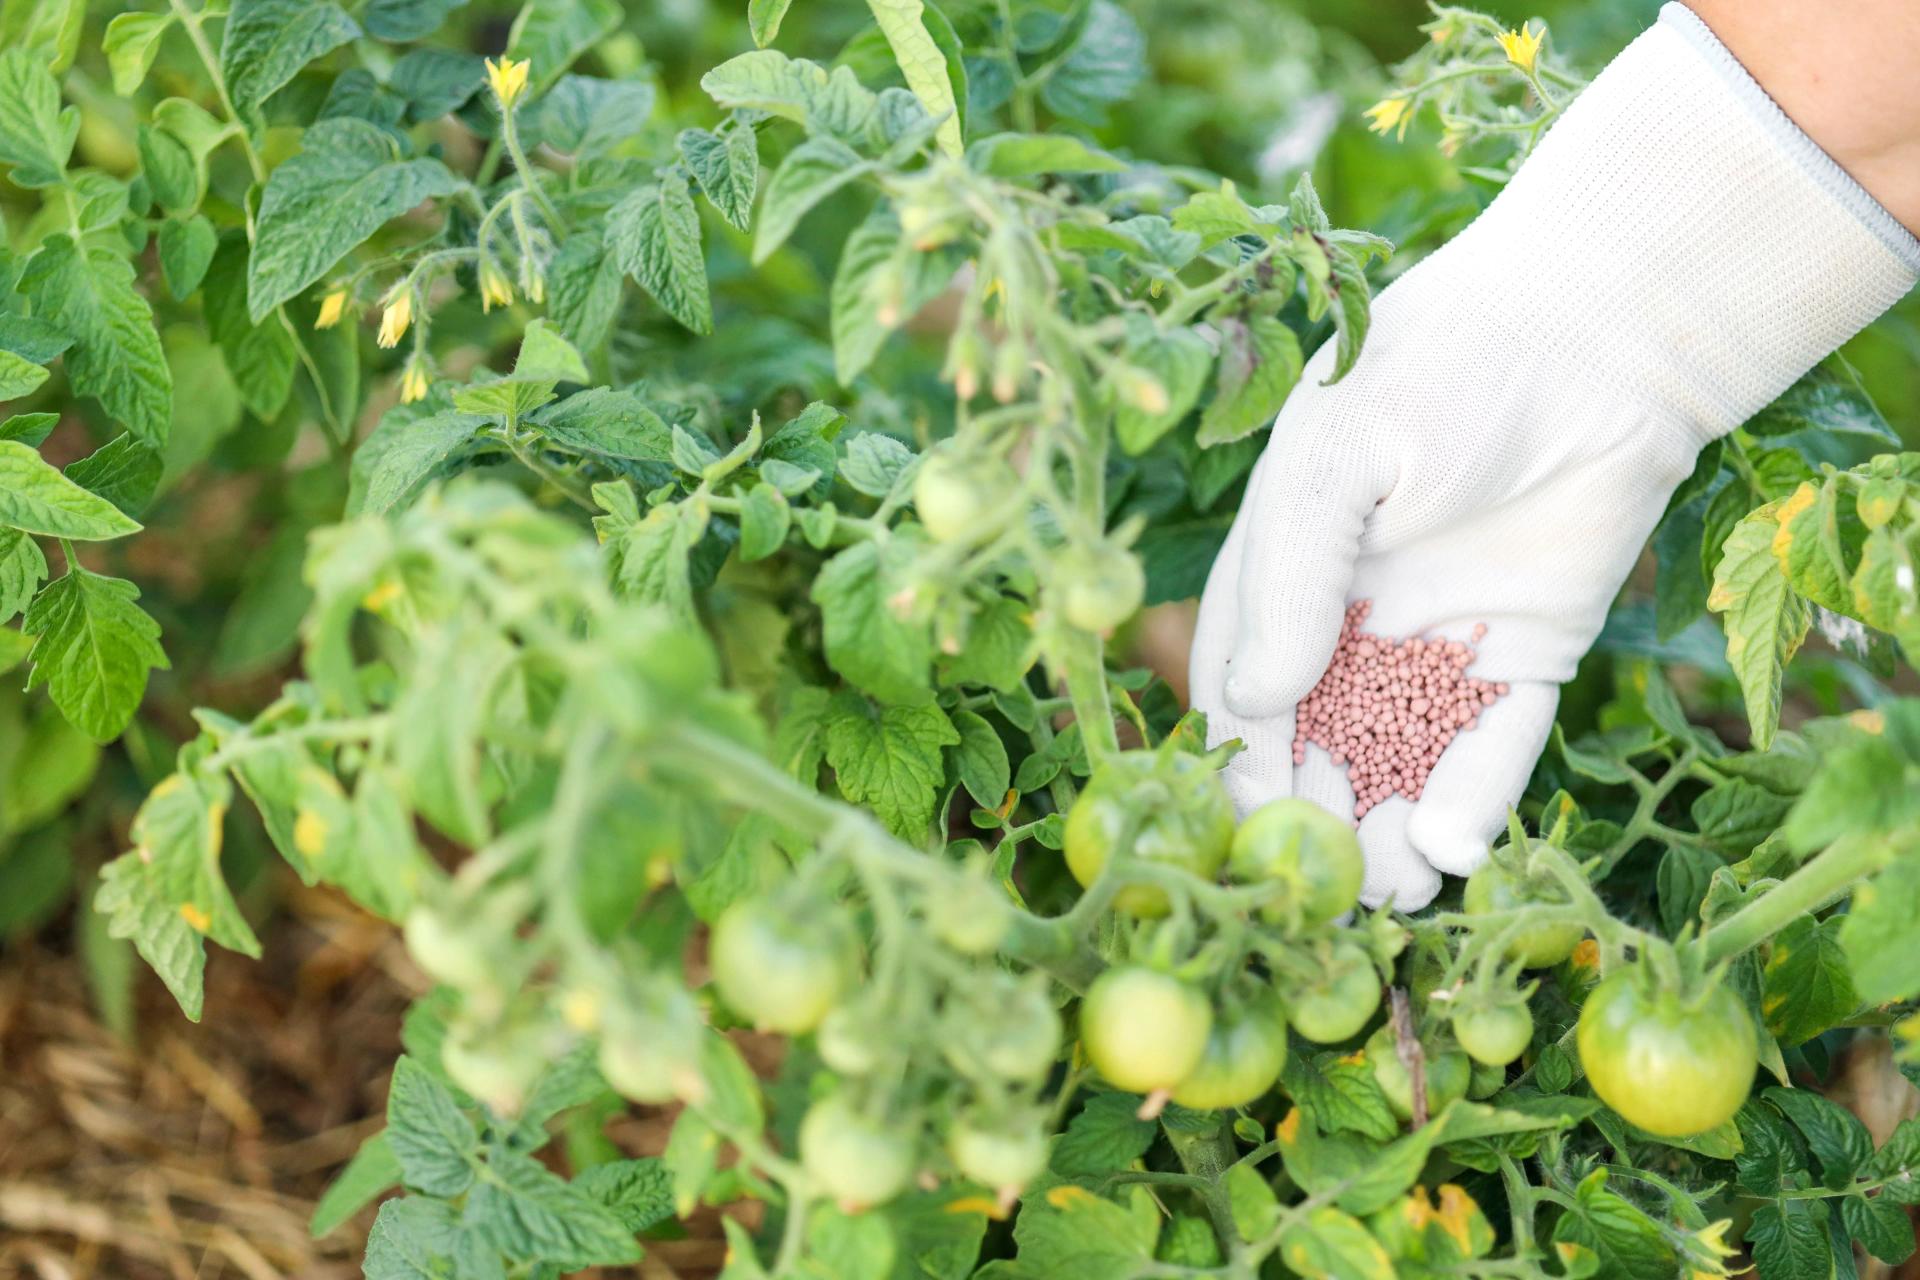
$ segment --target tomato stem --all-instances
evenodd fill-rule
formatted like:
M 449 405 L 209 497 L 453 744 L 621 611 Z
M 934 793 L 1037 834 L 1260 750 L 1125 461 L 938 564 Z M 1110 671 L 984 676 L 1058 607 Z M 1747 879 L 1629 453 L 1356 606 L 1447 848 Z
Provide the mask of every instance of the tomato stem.
M 1841 839 L 1723 921 L 1712 926 L 1694 943 L 1707 966 L 1734 957 L 1761 944 L 1804 914 L 1820 910 L 1847 894 L 1856 883 L 1875 873 L 1892 861 L 1896 851 L 1883 837 L 1855 836 Z

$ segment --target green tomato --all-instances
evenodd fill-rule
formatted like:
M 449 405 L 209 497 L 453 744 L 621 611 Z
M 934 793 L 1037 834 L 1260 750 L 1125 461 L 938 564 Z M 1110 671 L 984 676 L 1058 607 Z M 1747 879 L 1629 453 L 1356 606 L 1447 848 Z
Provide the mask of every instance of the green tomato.
M 1524 1003 L 1509 1002 L 1460 1009 L 1452 1016 L 1452 1030 L 1462 1049 L 1477 1062 L 1489 1066 L 1503 1067 L 1519 1058 L 1531 1043 L 1534 1027 L 1532 1015 Z
M 1413 1084 L 1411 1074 L 1398 1056 L 1394 1032 L 1390 1025 L 1385 1025 L 1375 1031 L 1366 1043 L 1366 1057 L 1393 1113 L 1403 1121 L 1410 1121 L 1413 1113 Z M 1456 1049 L 1435 1050 L 1427 1047 L 1424 1068 L 1428 1117 L 1436 1116 L 1453 1102 L 1465 1097 L 1471 1079 L 1471 1064 L 1466 1054 Z
M 1296 1031 L 1308 1040 L 1324 1044 L 1338 1043 L 1358 1034 L 1379 1006 L 1382 991 L 1379 975 L 1371 960 L 1358 945 L 1344 940 L 1336 944 L 1317 984 L 1289 994 L 1288 1015 Z
M 478 1028 L 458 1029 L 448 1035 L 441 1047 L 441 1062 L 451 1080 L 503 1118 L 517 1114 L 530 1089 L 546 1067 L 550 1058 L 539 1042 L 539 1037 L 527 1029 L 510 1031 Z
M 1123 548 L 1109 544 L 1094 547 L 1071 547 L 1058 561 L 1057 589 L 1063 615 L 1071 627 L 1104 635 L 1133 616 L 1144 600 L 1146 580 L 1139 560 Z
M 1003 975 L 973 994 L 978 998 L 951 1006 L 946 1015 L 942 1038 L 942 1052 L 956 1069 L 974 1078 L 1024 1083 L 1040 1080 L 1050 1072 L 1058 1058 L 1062 1041 L 1061 1018 L 1042 986 Z
M 1492 860 L 1468 877 L 1463 896 L 1464 909 L 1468 914 L 1481 915 L 1503 912 L 1531 905 L 1565 905 L 1568 900 L 1563 889 L 1550 883 L 1532 885 Z M 1578 924 L 1545 924 L 1521 929 L 1511 941 L 1507 956 L 1530 968 L 1547 968 L 1569 958 L 1585 934 Z
M 1577 1023 L 1576 1042 L 1583 1068 L 1597 1096 L 1629 1122 L 1650 1133 L 1666 1137 L 1684 1137 L 1710 1130 L 1732 1118 L 1749 1095 L 1758 1061 L 1756 1031 L 1745 1005 L 1732 991 L 1721 985 L 1690 1009 L 1672 992 L 1650 989 L 1642 974 L 1624 970 L 1606 977 L 1587 998 Z
M 1247 817 L 1234 834 L 1227 864 L 1230 876 L 1247 884 L 1279 879 L 1288 885 L 1287 897 L 1262 909 L 1269 919 L 1284 919 L 1290 906 L 1297 910 L 1302 921 L 1310 926 L 1328 923 L 1355 906 L 1365 872 L 1363 855 L 1353 827 L 1309 800 L 1285 797 L 1265 805 Z
M 962 1175 L 997 1191 L 1009 1190 L 1016 1193 L 1046 1169 L 1049 1151 L 1046 1132 L 1037 1125 L 1019 1129 L 987 1125 L 970 1118 L 963 1118 L 955 1123 L 948 1136 L 948 1152 Z
M 1185 1107 L 1200 1110 L 1226 1109 L 1246 1105 L 1266 1094 L 1276 1083 L 1287 1058 L 1286 1014 L 1276 998 L 1270 995 L 1233 1006 L 1215 1015 L 1199 1064 L 1173 1089 L 1172 1100 Z
M 994 951 L 1006 934 L 1009 918 L 1006 893 L 1000 888 L 979 877 L 968 875 L 935 895 L 927 905 L 927 921 L 934 934 L 948 947 L 964 955 L 983 955 Z
M 804 918 L 763 898 L 737 902 L 724 912 L 712 931 L 708 956 L 716 984 L 726 1004 L 759 1027 L 791 1036 L 815 1029 L 849 986 L 853 952 L 838 916 L 828 909 Z
M 1213 879 L 1225 860 L 1233 834 L 1233 806 L 1216 771 L 1200 757 L 1178 752 L 1164 761 L 1157 752 L 1137 751 L 1113 757 L 1097 771 L 1072 807 L 1065 826 L 1064 849 L 1069 869 L 1083 888 L 1093 886 L 1118 847 L 1130 822 L 1134 823 L 1130 856 L 1183 870 L 1203 879 Z M 1115 909 L 1137 917 L 1166 916 L 1171 905 L 1164 890 L 1150 885 L 1130 885 L 1115 895 Z
M 881 1031 L 863 1014 L 851 1006 L 843 1005 L 832 1009 L 822 1021 L 816 1035 L 816 1046 L 822 1059 L 831 1069 L 844 1075 L 863 1076 L 873 1071 L 878 1064 L 879 1056 L 876 1050 Z
M 1201 1064 L 1214 1016 L 1203 994 L 1175 977 L 1136 965 L 1108 969 L 1088 989 L 1080 1009 L 1080 1038 L 1088 1060 L 1103 1077 L 1119 1088 L 1142 1094 L 1176 1087 Z
M 1020 482 L 1011 468 L 997 459 L 970 457 L 951 450 L 941 450 L 927 455 L 916 473 L 913 486 L 914 506 L 921 522 L 935 540 L 945 542 L 980 536 L 982 521 Z
M 833 1096 L 814 1103 L 803 1117 L 798 1134 L 799 1153 L 806 1172 L 840 1205 L 855 1210 L 886 1202 L 904 1189 L 912 1173 L 913 1153 L 910 1144 L 889 1127 L 871 1121 L 843 1097 Z
M 433 908 L 417 905 L 409 912 L 403 925 L 403 937 L 410 955 L 423 971 L 435 981 L 464 991 L 491 988 L 495 983 L 497 964 L 473 928 L 463 929 Z

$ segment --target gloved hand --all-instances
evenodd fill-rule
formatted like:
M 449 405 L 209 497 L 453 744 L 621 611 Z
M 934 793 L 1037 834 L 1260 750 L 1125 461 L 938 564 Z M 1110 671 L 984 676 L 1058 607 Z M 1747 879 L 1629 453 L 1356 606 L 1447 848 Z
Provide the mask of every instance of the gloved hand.
M 1911 288 L 1920 267 L 1920 244 L 1782 113 L 1693 13 L 1668 3 L 1657 24 L 1624 50 L 1563 115 L 1506 189 L 1466 231 L 1381 293 L 1358 366 L 1330 387 L 1331 343 L 1318 352 L 1281 412 L 1205 590 L 1191 660 L 1191 690 L 1215 744 L 1238 736 L 1247 747 L 1227 768 L 1228 785 L 1242 814 L 1278 796 L 1302 795 L 1351 820 L 1355 801 L 1346 770 L 1315 745 L 1293 765 L 1294 708 L 1326 670 L 1349 601 L 1372 600 L 1367 632 L 1466 640 L 1485 623 L 1469 675 L 1511 686 L 1440 754 L 1417 803 L 1396 795 L 1366 812 L 1358 829 L 1368 864 L 1362 902 L 1416 909 L 1433 899 L 1443 872 L 1464 876 L 1480 865 L 1548 737 L 1558 692 L 1596 636 L 1616 592 L 1701 446 L 1737 426 Z

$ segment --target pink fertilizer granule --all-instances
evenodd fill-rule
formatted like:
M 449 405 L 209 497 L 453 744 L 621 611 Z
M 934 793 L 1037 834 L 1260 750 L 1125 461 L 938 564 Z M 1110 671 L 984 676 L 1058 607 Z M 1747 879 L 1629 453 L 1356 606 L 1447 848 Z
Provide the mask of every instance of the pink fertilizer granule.
M 1401 641 L 1360 631 L 1370 611 L 1371 601 L 1361 600 L 1349 605 L 1330 666 L 1297 709 L 1293 762 L 1303 765 L 1308 742 L 1324 748 L 1336 765 L 1344 764 L 1355 795 L 1354 821 L 1395 793 L 1418 801 L 1431 770 L 1457 734 L 1475 729 L 1480 711 L 1508 692 L 1508 685 L 1469 677 L 1465 672 L 1477 653 L 1471 643 L 1413 637 Z M 1481 623 L 1472 632 L 1473 643 L 1483 638 L 1487 627 Z

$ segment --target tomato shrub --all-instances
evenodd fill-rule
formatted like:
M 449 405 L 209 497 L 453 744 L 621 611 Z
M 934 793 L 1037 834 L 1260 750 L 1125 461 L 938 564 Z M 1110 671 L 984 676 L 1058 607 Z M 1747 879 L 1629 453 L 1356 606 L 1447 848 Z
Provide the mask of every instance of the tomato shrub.
M 1920 1121 L 1869 1124 L 1827 1095 L 1876 1045 L 1914 1073 L 1920 892 L 1920 638 L 1920 466 L 1866 389 L 1899 399 L 1911 314 L 1871 332 L 1700 456 L 1562 705 L 1553 738 L 1488 865 L 1417 915 L 1360 908 L 1361 851 L 1347 827 L 1294 800 L 1236 819 L 1202 724 L 1141 658 L 1171 603 L 1195 597 L 1305 352 L 1333 343 L 1338 379 L 1364 350 L 1371 291 L 1463 226 L 1583 84 L 1559 49 L 1442 5 L 1395 69 L 1287 6 L 1163 0 L 787 0 L 623 6 L 611 0 L 48 0 L 0 5 L 0 398 L 0 659 L 0 900 L 9 932 L 51 920 L 77 885 L 71 930 L 124 1030 L 129 947 L 198 1020 L 208 944 L 258 956 L 286 870 L 394 924 L 431 988 L 409 1012 L 385 1116 L 315 1210 L 315 1232 L 365 1229 L 368 1276 L 534 1277 L 628 1264 L 704 1206 L 727 1207 L 728 1277 L 1318 1276 L 1837 1276 L 1912 1253 Z M 625 1108 L 672 1108 L 660 1150 L 623 1150 L 602 1127 Z M 1605 57 L 1611 7 L 1594 6 L 1575 28 Z

